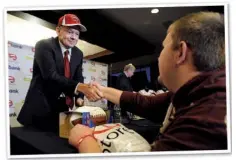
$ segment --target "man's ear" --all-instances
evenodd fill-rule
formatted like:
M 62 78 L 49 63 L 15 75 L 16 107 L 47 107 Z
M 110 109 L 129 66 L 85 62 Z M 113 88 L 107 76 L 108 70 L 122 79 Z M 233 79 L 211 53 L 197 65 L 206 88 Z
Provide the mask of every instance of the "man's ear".
M 188 47 L 185 41 L 181 41 L 179 45 L 179 47 L 177 55 L 177 59 L 176 64 L 179 65 L 183 63 L 184 63 L 187 58 L 188 51 Z
M 60 29 L 62 29 L 58 26 L 57 25 L 56 30 L 57 35 L 59 35 Z

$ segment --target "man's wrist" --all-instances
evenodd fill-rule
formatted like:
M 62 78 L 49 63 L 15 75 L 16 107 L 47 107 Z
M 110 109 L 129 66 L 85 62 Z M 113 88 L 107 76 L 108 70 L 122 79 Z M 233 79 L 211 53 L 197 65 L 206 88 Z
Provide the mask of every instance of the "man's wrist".
M 93 139 L 93 135 L 92 134 L 88 134 L 86 135 L 85 135 L 80 138 L 79 139 L 77 143 L 77 148 L 79 148 L 80 144 L 87 138 L 92 137 Z
M 108 93 L 109 89 L 110 88 L 102 86 L 101 88 L 101 92 L 102 92 L 104 97 L 102 97 L 106 99 L 107 98 L 107 94 L 110 94 Z
M 96 138 L 91 136 L 89 136 L 85 138 L 80 144 L 80 145 L 75 148 L 77 148 L 79 152 L 84 153 L 101 153 L 101 150 L 99 144 L 97 142 Z

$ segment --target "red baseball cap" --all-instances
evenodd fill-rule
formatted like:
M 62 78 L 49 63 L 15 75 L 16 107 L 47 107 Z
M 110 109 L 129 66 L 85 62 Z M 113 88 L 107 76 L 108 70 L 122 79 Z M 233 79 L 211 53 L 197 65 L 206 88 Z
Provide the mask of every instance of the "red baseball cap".
M 81 24 L 80 20 L 76 15 L 72 14 L 66 14 L 60 18 L 58 22 L 58 26 L 79 26 L 81 32 L 83 32 L 87 31 L 86 27 L 85 26 Z

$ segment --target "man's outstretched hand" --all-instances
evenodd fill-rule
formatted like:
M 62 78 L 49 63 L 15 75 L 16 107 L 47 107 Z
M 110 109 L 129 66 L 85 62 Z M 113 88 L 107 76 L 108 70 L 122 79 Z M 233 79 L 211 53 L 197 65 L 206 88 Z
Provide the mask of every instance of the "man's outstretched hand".
M 77 89 L 78 91 L 83 93 L 87 98 L 90 101 L 96 101 L 102 99 L 104 97 L 102 92 L 100 91 L 98 86 L 91 84 L 79 84 L 78 88 Z

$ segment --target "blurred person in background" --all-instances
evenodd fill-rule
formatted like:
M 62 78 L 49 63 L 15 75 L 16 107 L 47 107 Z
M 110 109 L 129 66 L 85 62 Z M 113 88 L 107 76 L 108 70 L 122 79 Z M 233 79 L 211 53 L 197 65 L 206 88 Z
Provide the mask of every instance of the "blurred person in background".
M 133 92 L 133 88 L 131 82 L 131 77 L 133 76 L 136 69 L 134 65 L 130 63 L 130 64 L 125 65 L 123 71 L 118 77 L 116 83 L 116 88 L 123 91 L 128 91 Z M 121 116 L 123 120 L 124 118 L 124 120 L 128 118 L 128 119 L 131 118 L 132 115 L 129 114 L 125 109 L 126 108 L 121 107 Z M 119 107 L 121 106 L 116 106 Z

